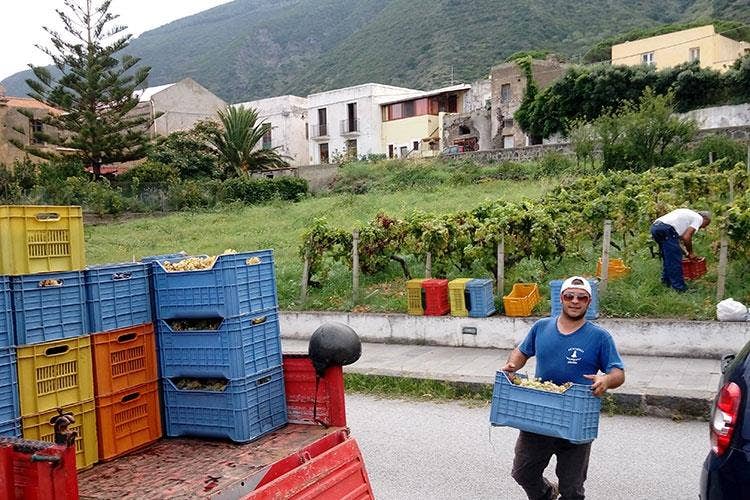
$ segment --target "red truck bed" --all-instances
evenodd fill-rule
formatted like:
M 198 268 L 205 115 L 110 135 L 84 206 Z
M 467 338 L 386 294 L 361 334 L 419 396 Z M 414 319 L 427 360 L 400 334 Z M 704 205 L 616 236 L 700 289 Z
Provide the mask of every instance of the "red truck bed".
M 315 373 L 309 358 L 299 355 L 284 355 L 284 373 L 290 424 L 254 442 L 245 444 L 189 438 L 163 439 L 141 450 L 78 473 L 79 498 L 88 499 L 137 498 L 161 499 L 209 498 L 218 499 L 287 499 L 367 499 L 373 496 L 359 448 L 346 427 L 343 387 L 343 375 L 340 367 L 331 367 L 316 387 Z

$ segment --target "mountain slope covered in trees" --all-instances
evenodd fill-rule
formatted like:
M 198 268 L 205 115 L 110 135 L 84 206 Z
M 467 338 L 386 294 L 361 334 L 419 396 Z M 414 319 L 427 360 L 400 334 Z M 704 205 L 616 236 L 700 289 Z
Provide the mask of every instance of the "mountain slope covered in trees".
M 571 2 L 567 0 L 472 0 L 433 0 L 427 3 L 410 0 L 236 0 L 201 13 L 187 17 L 145 33 L 133 40 L 127 52 L 142 58 L 142 63 L 152 67 L 149 85 L 169 83 L 189 76 L 231 103 L 286 94 L 304 95 L 317 91 L 370 82 L 375 82 L 423 89 L 486 77 L 491 67 L 518 50 L 547 49 L 575 61 L 583 60 L 587 51 L 604 38 L 638 29 L 711 18 L 750 22 L 750 8 L 745 0 L 601 0 L 597 2 Z M 9 95 L 25 95 L 28 72 L 19 73 L 2 81 Z

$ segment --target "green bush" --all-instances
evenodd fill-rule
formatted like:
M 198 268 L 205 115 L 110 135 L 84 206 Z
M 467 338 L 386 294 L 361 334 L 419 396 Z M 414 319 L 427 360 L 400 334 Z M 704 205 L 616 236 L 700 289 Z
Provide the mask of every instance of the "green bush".
M 309 189 L 308 180 L 296 177 L 286 176 L 284 177 L 280 177 L 273 180 L 276 186 L 279 197 L 283 200 L 292 201 L 298 201 L 304 198 L 308 193 Z
M 158 162 L 149 160 L 135 166 L 119 176 L 118 180 L 130 183 L 134 185 L 155 184 L 159 184 L 175 182 L 179 179 L 179 173 L 176 167 Z
M 431 164 L 411 164 L 395 173 L 387 182 L 386 188 L 395 190 L 412 189 L 414 188 L 427 189 L 436 187 L 446 182 L 450 179 L 450 175 L 446 170 L 437 168 Z
M 723 135 L 715 134 L 711 134 L 702 139 L 690 152 L 690 158 L 693 160 L 699 160 L 703 165 L 708 164 L 709 160 L 709 154 L 712 153 L 714 161 L 725 158 L 727 158 L 730 164 L 746 161 L 746 148 L 739 142 L 731 139 Z
M 209 190 L 205 189 L 206 183 L 194 180 L 188 180 L 186 181 L 176 181 L 171 183 L 168 188 L 167 195 L 167 203 L 169 208 L 173 210 L 186 210 L 212 207 L 215 203 L 215 198 Z
M 542 155 L 538 162 L 539 168 L 537 174 L 543 176 L 552 176 L 566 171 L 570 171 L 575 165 L 572 159 L 568 155 L 555 151 L 549 151 Z
M 92 176 L 85 171 L 83 164 L 80 159 L 74 158 L 62 158 L 64 159 L 54 160 L 39 165 L 38 184 L 45 186 L 62 182 L 71 177 L 87 179 Z
M 248 204 L 257 204 L 269 201 L 276 197 L 278 192 L 275 185 L 272 180 L 266 179 L 254 179 L 246 176 L 228 179 L 223 184 L 220 196 L 221 200 L 225 202 L 230 202 L 239 201 Z
M 11 171 L 4 164 L 0 164 L 0 203 L 7 204 L 12 204 L 18 202 L 22 194 L 22 190 Z

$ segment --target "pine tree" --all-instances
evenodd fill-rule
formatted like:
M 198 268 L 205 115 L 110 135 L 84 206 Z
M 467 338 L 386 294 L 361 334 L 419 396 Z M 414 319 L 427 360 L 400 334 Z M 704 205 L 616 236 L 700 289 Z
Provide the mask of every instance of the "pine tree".
M 65 29 L 63 33 L 44 27 L 50 37 L 51 47 L 36 46 L 51 57 L 56 70 L 54 75 L 48 68 L 30 65 L 36 79 L 25 80 L 31 89 L 29 96 L 63 112 L 51 114 L 44 119 L 44 123 L 59 130 L 59 137 L 37 132 L 35 138 L 54 145 L 73 149 L 87 166 L 91 166 L 96 177 L 100 176 L 102 164 L 134 160 L 145 157 L 149 141 L 147 131 L 154 119 L 149 113 L 140 113 L 136 110 L 139 100 L 135 92 L 147 79 L 151 67 L 136 67 L 140 58 L 117 54 L 129 45 L 131 35 L 124 33 L 126 26 L 115 24 L 119 16 L 109 11 L 111 0 L 106 0 L 97 5 L 91 0 L 80 1 L 64 0 L 66 10 L 55 10 Z M 55 154 L 39 151 L 29 151 L 39 157 L 50 158 Z

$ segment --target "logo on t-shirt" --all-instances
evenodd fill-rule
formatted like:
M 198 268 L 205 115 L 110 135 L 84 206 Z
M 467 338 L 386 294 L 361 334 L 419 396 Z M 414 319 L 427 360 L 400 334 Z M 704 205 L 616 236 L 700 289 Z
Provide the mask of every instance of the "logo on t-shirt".
M 568 355 L 566 356 L 567 364 L 578 364 L 579 360 L 581 359 L 584 352 L 581 348 L 574 347 L 568 349 Z

